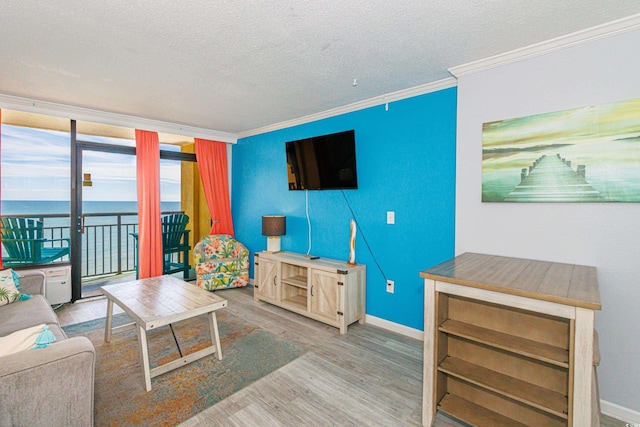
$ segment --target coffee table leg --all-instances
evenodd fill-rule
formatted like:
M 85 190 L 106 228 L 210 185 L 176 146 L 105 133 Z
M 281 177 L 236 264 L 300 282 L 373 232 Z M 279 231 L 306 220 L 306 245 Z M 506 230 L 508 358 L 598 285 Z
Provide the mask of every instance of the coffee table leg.
M 141 366 L 142 364 L 145 386 L 146 391 L 151 391 L 151 381 L 149 361 L 146 332 L 143 327 L 138 325 L 137 329 L 138 333 L 138 339 L 140 348 Z
M 220 342 L 218 329 L 216 316 L 215 312 L 209 312 L 209 324 L 211 336 L 212 344 L 213 346 L 215 343 L 217 357 L 220 361 L 222 358 L 221 346 Z
M 104 337 L 105 342 L 109 343 L 111 339 L 112 329 L 112 320 L 113 306 L 113 302 L 111 299 L 107 299 L 107 313 L 106 317 L 105 334 L 105 339 Z

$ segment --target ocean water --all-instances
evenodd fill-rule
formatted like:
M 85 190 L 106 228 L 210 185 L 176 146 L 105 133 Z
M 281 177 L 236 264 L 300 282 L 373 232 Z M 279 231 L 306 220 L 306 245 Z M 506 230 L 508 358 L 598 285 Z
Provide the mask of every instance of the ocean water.
M 114 273 L 118 271 L 118 262 L 117 258 L 118 248 L 118 217 L 120 216 L 122 242 L 120 242 L 122 258 L 120 268 L 125 271 L 132 271 L 135 267 L 135 242 L 130 233 L 137 231 L 137 202 L 115 201 L 103 201 L 99 202 L 89 201 L 83 203 L 83 214 L 107 214 L 105 215 L 90 215 L 85 218 L 85 232 L 82 236 L 82 273 L 83 277 Z M 21 215 L 32 215 L 37 218 L 41 215 L 57 215 L 44 218 L 45 237 L 50 238 L 69 238 L 70 222 L 69 214 L 70 208 L 70 201 L 47 201 L 43 200 L 33 201 L 11 200 L 3 200 L 0 207 L 2 216 Z M 162 212 L 180 211 L 180 202 L 161 202 L 161 208 Z M 7 256 L 6 252 L 3 247 L 3 257 Z M 129 215 L 107 215 L 116 213 Z
M 48 218 L 44 218 L 45 227 L 54 227 L 69 226 L 70 201 L 32 200 L 3 200 L 0 207 L 2 216 L 19 215 L 34 215 L 35 218 L 39 215 L 60 215 L 60 217 Z M 83 213 L 91 215 L 85 218 L 85 225 L 106 224 L 116 224 L 117 220 L 117 216 L 95 216 L 91 214 L 104 213 L 126 213 L 131 214 L 123 217 L 123 221 L 127 223 L 133 224 L 137 223 L 137 202 L 133 201 L 88 201 L 83 203 Z M 180 211 L 180 202 L 161 202 L 161 212 Z
M 2 200 L 1 205 L 1 211 L 2 215 L 42 214 L 60 214 L 69 215 L 70 205 L 70 201 L 44 200 Z M 107 213 L 122 212 L 137 213 L 137 201 L 87 201 L 83 203 L 83 209 L 84 213 Z M 173 211 L 180 210 L 180 201 L 175 202 L 161 202 L 161 211 Z

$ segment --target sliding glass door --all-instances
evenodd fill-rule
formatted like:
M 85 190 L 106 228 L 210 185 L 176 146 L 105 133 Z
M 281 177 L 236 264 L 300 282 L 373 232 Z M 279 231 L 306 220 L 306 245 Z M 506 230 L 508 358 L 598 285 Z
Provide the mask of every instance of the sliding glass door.
M 95 151 L 88 147 L 82 147 L 80 156 L 82 164 L 81 206 L 81 250 L 76 258 L 81 261 L 82 281 L 82 297 L 100 295 L 99 287 L 105 284 L 120 281 L 133 280 L 135 276 L 136 261 L 137 201 L 135 156 L 130 154 Z
M 72 288 L 73 300 L 98 295 L 100 286 L 110 283 L 134 280 L 136 276 L 138 219 L 137 215 L 136 152 L 134 140 L 125 138 L 113 138 L 80 134 L 76 128 L 76 123 L 72 122 L 71 136 L 72 142 L 72 191 L 71 216 L 74 220 L 71 235 L 72 259 Z M 195 155 L 180 152 L 180 146 L 161 145 L 161 210 L 163 215 L 185 212 L 180 204 L 186 188 L 181 173 L 185 162 L 195 162 Z M 182 254 L 172 255 L 184 259 Z
M 100 295 L 99 287 L 113 281 L 131 280 L 135 278 L 135 239 L 133 234 L 137 232 L 137 200 L 135 154 L 135 147 L 130 145 L 117 145 L 100 142 L 79 141 L 74 122 L 71 130 L 73 151 L 72 158 L 72 216 L 74 223 L 71 239 L 72 249 L 72 291 L 73 300 L 86 297 Z

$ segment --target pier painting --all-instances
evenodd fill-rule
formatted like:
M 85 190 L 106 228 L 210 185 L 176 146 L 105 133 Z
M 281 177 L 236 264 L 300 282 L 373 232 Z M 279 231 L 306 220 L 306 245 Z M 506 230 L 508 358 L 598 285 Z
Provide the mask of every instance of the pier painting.
M 485 123 L 483 125 L 482 202 L 640 202 L 640 98 L 620 102 Z

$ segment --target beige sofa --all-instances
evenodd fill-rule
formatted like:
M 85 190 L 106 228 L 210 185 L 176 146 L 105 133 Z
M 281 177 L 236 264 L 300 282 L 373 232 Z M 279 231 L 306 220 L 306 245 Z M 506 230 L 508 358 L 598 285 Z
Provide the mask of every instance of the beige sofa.
M 85 337 L 67 338 L 60 326 L 56 315 L 44 297 L 45 278 L 41 272 L 26 272 L 20 281 L 22 293 L 32 295 L 31 299 L 0 306 L 0 336 L 5 336 L 16 331 L 46 323 L 56 337 L 55 341 L 44 348 L 23 351 L 0 357 L 0 426 L 93 426 L 95 350 L 91 342 Z

